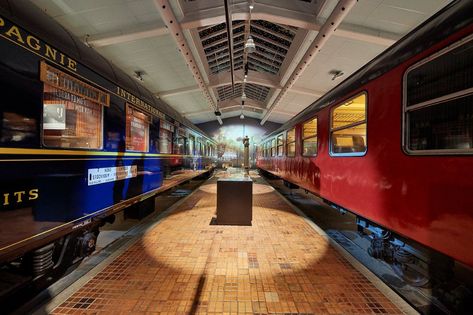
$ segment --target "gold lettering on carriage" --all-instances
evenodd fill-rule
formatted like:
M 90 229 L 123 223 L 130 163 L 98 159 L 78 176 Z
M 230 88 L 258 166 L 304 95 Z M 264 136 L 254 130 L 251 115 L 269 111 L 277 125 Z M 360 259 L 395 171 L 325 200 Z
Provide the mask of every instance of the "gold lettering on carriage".
M 28 49 L 46 58 L 71 70 L 77 71 L 77 61 L 73 59 L 61 52 L 42 41 L 34 36 L 28 33 L 19 27 L 0 17 L 0 36 L 14 42 L 18 45 Z
M 164 113 L 163 113 L 151 105 L 145 102 L 127 91 L 117 86 L 116 93 L 121 97 L 128 101 L 130 104 L 134 105 L 147 112 L 160 118 L 164 118 L 165 117 Z
M 39 198 L 39 189 L 35 188 L 32 188 L 34 189 L 17 191 L 3 192 L 2 195 L 2 205 L 4 206 L 19 205 L 27 201 L 30 201 L 35 200 Z

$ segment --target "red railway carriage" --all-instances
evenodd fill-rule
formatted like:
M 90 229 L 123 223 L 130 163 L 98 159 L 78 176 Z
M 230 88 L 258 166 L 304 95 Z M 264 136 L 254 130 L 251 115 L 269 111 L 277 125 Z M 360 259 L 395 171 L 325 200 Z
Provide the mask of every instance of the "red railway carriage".
M 264 140 L 259 147 L 258 167 L 319 196 L 331 204 L 357 214 L 363 227 L 379 233 L 379 238 L 389 239 L 383 246 L 397 244 L 397 250 L 409 247 L 404 243 L 410 239 L 467 265 L 473 267 L 473 128 L 473 14 L 473 1 L 456 1 L 441 11 L 340 84 Z M 412 249 L 406 251 L 409 255 L 416 251 Z

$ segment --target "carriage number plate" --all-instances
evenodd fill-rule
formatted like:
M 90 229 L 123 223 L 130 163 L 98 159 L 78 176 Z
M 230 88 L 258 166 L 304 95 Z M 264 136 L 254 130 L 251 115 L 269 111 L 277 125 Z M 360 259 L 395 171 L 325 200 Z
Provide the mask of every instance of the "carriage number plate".
M 102 168 L 94 168 L 88 170 L 88 186 L 111 182 L 125 179 L 135 177 L 137 176 L 137 165 L 131 166 L 125 166 Z

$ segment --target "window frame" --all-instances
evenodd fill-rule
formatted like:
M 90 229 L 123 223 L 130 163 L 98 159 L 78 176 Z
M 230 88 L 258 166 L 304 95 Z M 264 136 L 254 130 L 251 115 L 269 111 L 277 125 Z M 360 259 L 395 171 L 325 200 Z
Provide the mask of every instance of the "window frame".
M 186 145 L 187 147 L 186 151 L 187 155 L 189 155 L 194 156 L 196 151 L 196 136 L 193 136 L 195 135 L 189 133 L 187 137 L 187 141 Z M 190 144 L 192 138 L 192 148 L 190 148 Z
M 173 154 L 174 150 L 174 143 L 175 135 L 177 128 L 168 121 L 167 122 L 164 118 L 160 118 L 159 120 L 159 124 L 158 143 L 158 150 L 159 154 Z M 171 134 L 170 142 L 171 146 L 171 148 L 170 152 L 164 153 L 161 150 L 161 143 L 162 139 L 161 135 L 163 129 L 164 130 L 169 133 Z M 173 131 L 172 131 L 162 126 L 166 123 L 173 127 Z
M 413 105 L 411 105 L 408 109 L 407 104 L 408 99 L 407 94 L 407 78 L 410 72 L 428 63 L 473 40 L 473 34 L 460 39 L 435 53 L 420 60 L 409 67 L 405 71 L 402 80 L 402 109 L 401 144 L 402 150 L 405 154 L 415 156 L 432 156 L 455 155 L 473 155 L 473 149 L 446 149 L 424 150 L 413 150 L 409 148 L 409 139 L 408 135 L 410 135 L 408 113 L 421 109 L 435 106 L 447 101 L 467 96 L 473 94 L 473 87 L 468 89 L 452 93 Z
M 152 120 L 152 116 L 148 113 L 147 113 L 143 110 L 127 102 L 125 106 L 126 106 L 125 111 L 125 152 L 150 153 L 150 127 Z M 128 110 L 129 108 L 133 110 L 141 113 L 147 117 L 147 137 L 146 150 L 144 151 L 132 150 L 128 149 L 127 145 L 128 143 L 128 129 L 129 127 L 127 119 L 128 114 Z
M 101 114 L 101 118 L 100 122 L 101 126 L 100 131 L 100 144 L 101 144 L 99 148 L 89 148 L 69 147 L 53 146 L 47 145 L 44 141 L 44 123 L 43 119 L 44 103 L 44 85 L 49 84 L 43 81 L 41 102 L 42 104 L 41 110 L 40 129 L 40 143 L 41 147 L 54 150 L 66 150 L 89 151 L 104 151 L 105 149 L 104 128 L 105 130 L 104 121 L 104 105 L 97 103 L 101 108 L 100 112 Z M 50 84 L 48 85 L 54 88 L 59 89 Z M 82 82 L 82 81 L 74 77 L 76 79 Z M 72 93 L 67 91 L 65 92 Z
M 270 140 L 271 152 L 271 157 L 276 157 L 277 155 L 277 142 L 276 137 L 275 137 Z
M 280 156 L 280 157 L 284 156 L 284 133 L 282 133 L 276 136 L 276 156 Z M 281 148 L 281 153 L 279 153 L 279 148 Z M 279 139 L 281 142 L 281 144 L 279 144 Z
M 316 115 L 301 123 L 301 130 L 300 137 L 301 141 L 300 150 L 301 156 L 306 157 L 316 157 L 318 154 L 318 147 L 319 143 L 318 130 L 319 130 L 318 125 L 318 115 Z M 314 135 L 310 136 L 304 138 L 304 124 L 305 124 L 315 119 L 316 119 L 316 127 L 317 133 L 315 134 L 316 142 L 316 150 L 315 154 L 311 155 L 305 155 L 303 151 L 304 151 L 304 141 L 310 138 L 314 138 Z
M 286 150 L 285 155 L 288 157 L 292 158 L 296 156 L 297 149 L 296 146 L 296 127 L 294 126 L 286 131 L 286 146 L 285 144 Z M 290 130 L 294 130 L 294 141 L 289 142 L 288 137 L 289 131 L 292 131 Z M 295 147 L 293 155 L 289 155 L 289 150 L 288 148 L 290 144 L 291 144 L 294 143 L 294 147 Z
M 364 157 L 368 152 L 368 114 L 369 106 L 368 91 L 364 90 L 347 98 L 340 102 L 330 108 L 329 115 L 329 122 L 328 126 L 329 130 L 329 155 L 333 157 Z M 339 153 L 333 152 L 332 134 L 337 131 L 355 127 L 362 124 L 366 124 L 366 141 L 365 145 L 366 149 L 364 152 L 353 152 Z M 332 128 L 332 121 L 333 113 L 335 109 L 341 106 L 345 103 L 362 95 L 365 95 L 365 119 L 362 121 L 350 124 L 340 127 L 336 128 Z

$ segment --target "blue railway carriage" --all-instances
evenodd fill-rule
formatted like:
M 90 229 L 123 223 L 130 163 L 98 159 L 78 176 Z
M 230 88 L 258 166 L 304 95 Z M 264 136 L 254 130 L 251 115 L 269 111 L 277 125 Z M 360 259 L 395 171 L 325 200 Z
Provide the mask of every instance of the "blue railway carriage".
M 0 274 L 18 273 L 28 280 L 40 279 L 56 270 L 61 270 L 90 254 L 95 248 L 95 242 L 99 229 L 116 212 L 153 195 L 163 184 L 164 179 L 177 170 L 187 169 L 195 171 L 212 169 L 215 143 L 196 127 L 94 51 L 82 43 L 28 1 L 0 1 L 0 216 Z

